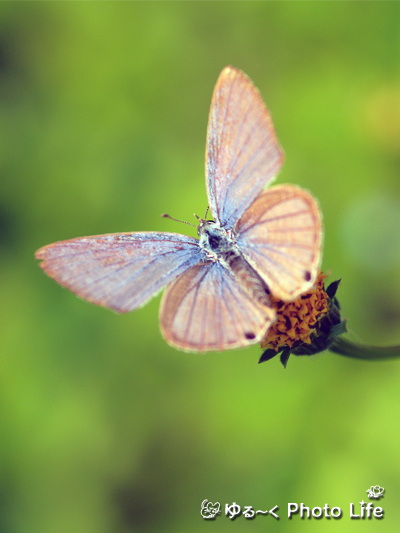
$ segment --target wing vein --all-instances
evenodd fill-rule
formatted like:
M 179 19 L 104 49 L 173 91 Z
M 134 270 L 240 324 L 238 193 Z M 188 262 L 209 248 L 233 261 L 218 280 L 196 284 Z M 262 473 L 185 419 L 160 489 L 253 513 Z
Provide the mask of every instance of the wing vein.
M 185 330 L 185 333 L 184 338 L 187 338 L 191 326 L 195 305 L 197 301 L 198 294 L 202 283 L 204 279 L 207 275 L 209 271 L 208 269 L 202 276 L 200 280 L 198 281 L 197 286 L 195 290 L 187 323 Z
M 301 265 L 307 266 L 309 262 L 304 262 L 278 249 L 265 245 L 262 249 L 267 249 L 281 256 L 283 256 L 288 260 L 292 260 L 292 261 Z M 268 254 L 263 253 L 258 247 L 254 246 L 251 248 L 254 250 L 264 257 L 268 259 L 269 258 Z
M 241 310 L 242 316 L 246 314 L 242 306 L 238 301 L 237 297 L 234 293 L 230 285 L 226 282 L 226 285 L 227 289 L 231 295 L 232 298 L 235 302 L 237 307 Z M 232 310 L 235 308 L 229 308 L 229 306 L 227 306 L 227 310 L 230 317 L 238 340 L 240 337 L 240 333 L 236 325 L 236 321 L 233 319 Z M 240 318 L 239 312 L 235 315 Z
M 281 215 L 267 219 L 264 219 L 260 220 L 260 219 L 264 213 L 261 214 L 261 217 L 258 218 L 257 221 L 252 224 L 248 226 L 242 231 L 239 233 L 243 234 L 245 233 L 259 224 L 268 224 L 271 222 L 281 219 L 289 218 L 297 216 L 303 214 L 309 213 L 309 210 L 305 209 L 306 210 L 301 210 L 294 213 L 288 213 L 284 215 Z M 274 232 L 277 231 L 274 228 Z M 273 206 L 277 205 L 279 204 L 273 204 L 275 205 Z M 269 208 L 267 211 L 268 212 Z
M 231 160 L 228 171 L 228 176 L 230 176 L 239 158 L 243 152 L 244 144 L 248 144 L 247 143 L 250 133 L 247 137 L 243 145 L 243 142 L 238 154 L 236 154 L 240 139 L 243 128 L 246 121 L 247 117 L 251 110 L 251 102 L 249 102 L 247 109 L 243 117 L 239 128 L 236 134 L 235 145 L 232 151 Z M 232 182 L 226 188 L 223 202 L 220 203 L 225 207 L 227 198 Z M 240 109 L 240 104 L 236 108 L 234 119 L 231 123 L 236 123 Z M 237 99 L 240 101 L 246 91 L 246 86 L 244 84 L 240 97 Z M 224 210 L 224 217 L 225 215 L 225 208 Z M 251 131 L 253 132 L 254 127 Z
M 284 272 L 290 277 L 296 280 L 297 282 L 297 277 L 294 275 L 282 265 L 282 264 L 268 256 L 269 255 L 264 255 L 260 250 L 254 247 L 253 250 L 260 255 L 261 255 L 266 258 L 265 259 L 271 263 L 276 265 L 280 270 Z M 270 272 L 267 273 L 270 274 Z

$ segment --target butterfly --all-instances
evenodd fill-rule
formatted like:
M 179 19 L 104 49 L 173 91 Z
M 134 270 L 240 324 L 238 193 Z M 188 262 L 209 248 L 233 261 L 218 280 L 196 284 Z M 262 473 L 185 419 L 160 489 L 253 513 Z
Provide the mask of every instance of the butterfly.
M 260 342 L 276 319 L 276 312 L 270 303 L 268 293 L 284 301 L 292 301 L 315 283 L 321 257 L 322 223 L 318 203 L 310 193 L 296 186 L 282 185 L 263 190 L 276 175 L 283 163 L 283 153 L 278 143 L 270 115 L 258 91 L 248 77 L 238 69 L 228 66 L 222 70 L 213 93 L 209 116 L 206 149 L 206 184 L 209 206 L 214 220 L 198 218 L 197 232 L 199 239 L 175 233 L 157 232 L 118 233 L 77 238 L 58 242 L 43 247 L 35 253 L 45 273 L 80 297 L 95 304 L 123 313 L 139 308 L 166 286 L 161 302 L 159 316 L 161 332 L 168 343 L 181 350 L 197 352 L 218 351 L 242 347 Z

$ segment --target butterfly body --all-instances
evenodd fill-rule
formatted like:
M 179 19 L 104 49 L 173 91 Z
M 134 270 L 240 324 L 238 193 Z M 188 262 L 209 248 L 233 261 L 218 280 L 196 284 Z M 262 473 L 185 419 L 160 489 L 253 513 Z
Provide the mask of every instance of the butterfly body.
M 260 342 L 276 319 L 276 311 L 271 307 L 268 293 L 284 301 L 291 301 L 314 285 L 321 257 L 322 225 L 318 203 L 308 192 L 291 185 L 282 185 L 263 190 L 273 179 L 283 163 L 283 154 L 276 137 L 271 117 L 259 93 L 247 76 L 234 67 L 226 67 L 220 74 L 213 93 L 208 124 L 206 151 L 206 183 L 208 202 L 214 221 L 200 219 L 197 228 L 199 239 L 174 233 L 158 232 L 139 232 L 83 237 L 54 243 L 37 250 L 36 255 L 42 269 L 60 284 L 90 302 L 123 313 L 139 308 L 165 287 L 160 306 L 160 326 L 163 336 L 169 344 L 185 351 L 201 352 L 232 349 Z
M 239 251 L 235 241 L 235 238 L 232 230 L 227 230 L 220 226 L 219 222 L 200 220 L 200 225 L 198 226 L 199 244 L 200 248 L 205 251 L 208 257 L 218 260 L 225 256 Z
M 218 262 L 226 269 L 230 272 L 233 277 L 243 288 L 250 297 L 261 305 L 269 307 L 270 303 L 267 294 L 268 290 L 265 283 L 252 266 L 245 259 L 236 241 L 236 236 L 234 230 L 227 230 L 220 226 L 219 222 L 200 220 L 200 225 L 198 226 L 199 242 L 199 246 L 205 253 L 207 258 L 212 261 Z

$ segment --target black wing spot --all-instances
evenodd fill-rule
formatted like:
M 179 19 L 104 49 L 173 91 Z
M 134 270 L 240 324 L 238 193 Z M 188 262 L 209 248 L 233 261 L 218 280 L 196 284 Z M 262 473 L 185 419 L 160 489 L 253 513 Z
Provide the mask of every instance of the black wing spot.
M 311 279 L 311 273 L 308 271 L 307 270 L 304 274 L 304 277 L 305 281 L 310 281 Z
M 256 335 L 252 332 L 247 332 L 244 334 L 246 339 L 251 340 L 256 338 Z

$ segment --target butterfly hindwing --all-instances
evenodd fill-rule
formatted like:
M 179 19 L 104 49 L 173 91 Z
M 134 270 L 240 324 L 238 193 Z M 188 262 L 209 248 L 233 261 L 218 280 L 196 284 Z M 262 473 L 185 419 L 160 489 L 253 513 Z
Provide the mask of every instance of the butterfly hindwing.
M 186 271 L 167 287 L 163 295 L 160 310 L 160 325 L 163 335 L 169 344 L 183 350 L 201 352 L 223 350 L 246 346 L 259 342 L 275 319 L 275 312 L 271 309 L 259 305 L 250 298 L 226 269 L 219 262 L 201 262 Z
M 141 306 L 166 285 L 201 259 L 201 254 L 196 239 L 182 235 L 171 233 L 145 232 L 141 233 L 126 233 L 92 236 L 57 242 L 42 248 L 36 252 L 36 258 L 42 261 L 40 266 L 48 275 L 80 297 L 98 305 L 110 308 L 121 313 L 127 312 Z
M 322 220 L 318 204 L 311 194 L 301 188 L 290 185 L 273 186 L 262 193 L 246 211 L 236 225 L 235 229 L 238 235 L 237 242 L 244 256 L 266 283 L 274 296 L 286 301 L 294 300 L 298 295 L 307 290 L 313 285 L 316 279 L 321 256 L 322 233 Z
M 270 115 L 259 93 L 247 76 L 239 70 L 232 67 L 226 67 L 220 74 L 213 94 L 208 123 L 206 157 L 206 182 L 209 204 L 213 215 L 226 229 L 230 229 L 262 190 L 272 179 L 280 169 L 283 159 L 283 154 L 277 140 Z

